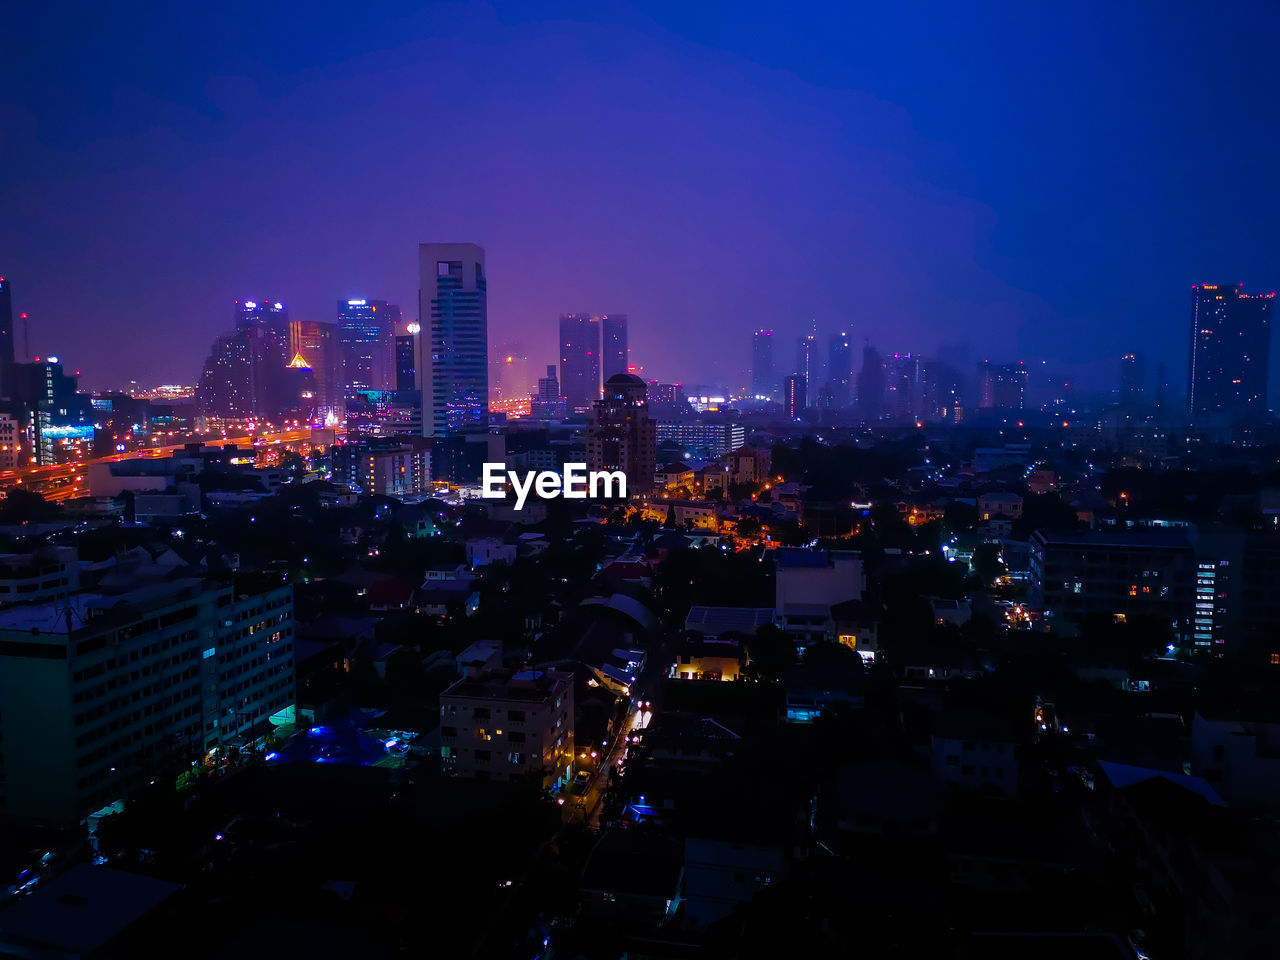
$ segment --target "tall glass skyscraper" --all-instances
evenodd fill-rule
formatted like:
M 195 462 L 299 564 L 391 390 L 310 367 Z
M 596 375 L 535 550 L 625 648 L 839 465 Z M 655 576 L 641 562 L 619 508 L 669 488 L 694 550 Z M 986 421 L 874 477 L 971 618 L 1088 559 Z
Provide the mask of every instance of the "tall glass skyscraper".
M 627 314 L 607 314 L 600 318 L 602 330 L 602 376 L 605 381 L 614 375 L 627 373 L 629 365 Z
M 420 287 L 419 315 L 424 326 L 417 338 L 419 354 L 416 366 L 422 392 L 424 437 L 445 437 L 488 426 L 488 393 L 487 284 L 482 247 L 468 243 L 424 243 L 419 245 Z
M 831 337 L 829 342 L 828 361 L 828 379 L 827 383 L 832 405 L 838 408 L 843 408 L 850 405 L 852 398 L 853 362 L 851 342 L 847 334 L 842 332 Z
M 1192 287 L 1188 412 L 1193 422 L 1249 418 L 1266 413 L 1271 316 L 1275 293 L 1248 295 L 1238 286 L 1201 284 Z
M 361 390 L 386 390 L 392 388 L 395 378 L 394 344 L 395 330 L 401 314 L 399 307 L 384 300 L 352 299 L 338 301 L 337 308 L 338 341 L 342 351 L 345 369 L 344 380 L 348 397 Z
M 760 329 L 754 333 L 752 339 L 752 393 L 757 398 L 772 398 L 776 395 L 778 387 L 774 363 L 773 342 L 773 330 Z
M 561 315 L 559 322 L 560 340 L 560 377 L 561 391 L 569 410 L 587 411 L 596 400 L 601 399 L 601 351 L 600 324 L 597 318 L 584 314 Z

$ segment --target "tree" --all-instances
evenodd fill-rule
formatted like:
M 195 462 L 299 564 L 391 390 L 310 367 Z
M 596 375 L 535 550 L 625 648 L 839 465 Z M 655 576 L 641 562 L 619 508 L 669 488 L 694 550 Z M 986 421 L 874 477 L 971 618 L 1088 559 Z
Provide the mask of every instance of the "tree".
M 794 643 L 781 628 L 771 624 L 759 627 L 748 644 L 750 660 L 746 673 L 756 679 L 775 681 L 779 679 L 784 672 L 794 666 L 796 661 L 796 652 Z
M 977 545 L 974 550 L 971 562 L 971 569 L 984 585 L 989 585 L 1004 574 L 1006 568 L 1001 556 L 999 543 L 988 542 Z

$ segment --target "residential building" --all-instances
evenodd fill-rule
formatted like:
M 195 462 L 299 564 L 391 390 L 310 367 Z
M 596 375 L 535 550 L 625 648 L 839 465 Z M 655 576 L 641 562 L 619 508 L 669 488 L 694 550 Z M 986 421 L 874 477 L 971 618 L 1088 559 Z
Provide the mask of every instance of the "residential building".
M 1013 725 L 1000 718 L 976 712 L 952 712 L 938 714 L 931 737 L 931 764 L 934 773 L 942 783 L 953 789 L 990 791 L 1012 797 L 1018 794 L 1018 751 L 1021 739 Z
M 466 778 L 504 781 L 523 774 L 540 774 L 544 790 L 565 785 L 572 775 L 574 752 L 573 674 L 551 670 L 525 670 L 505 676 L 498 674 L 461 678 L 440 695 L 441 724 L 440 729 L 442 765 L 449 774 Z
M 643 494 L 652 487 L 655 475 L 656 443 L 656 425 L 649 415 L 644 381 L 632 374 L 618 374 L 609 378 L 605 386 L 605 396 L 593 404 L 586 429 L 586 452 L 589 471 L 621 471 L 625 474 L 628 495 Z
M 0 730 L 5 748 L 0 756 L 0 808 L 21 819 L 72 823 L 132 793 L 158 776 L 170 776 L 219 747 L 241 745 L 256 737 L 269 718 L 294 704 L 292 590 L 286 583 L 267 586 L 186 578 L 136 587 L 119 594 L 83 592 L 53 601 L 14 606 L 0 612 Z
M 432 473 L 431 449 L 423 443 L 407 437 L 393 438 L 372 438 L 340 444 L 333 447 L 331 454 L 333 479 L 365 494 L 397 497 L 424 492 L 430 488 Z
M 717 459 L 742 446 L 745 441 L 746 432 L 743 424 L 709 419 L 682 421 L 664 420 L 657 421 L 656 428 L 657 443 L 662 444 L 676 444 L 683 448 L 688 456 L 701 459 Z
M 1191 288 L 1191 334 L 1188 391 L 1188 413 L 1194 423 L 1205 423 L 1263 416 L 1267 410 L 1267 385 L 1270 348 L 1270 331 L 1275 293 L 1246 295 L 1240 285 L 1199 284 Z
M 77 552 L 75 548 L 44 545 L 28 553 L 0 554 L 0 605 L 49 601 L 77 592 L 80 582 Z

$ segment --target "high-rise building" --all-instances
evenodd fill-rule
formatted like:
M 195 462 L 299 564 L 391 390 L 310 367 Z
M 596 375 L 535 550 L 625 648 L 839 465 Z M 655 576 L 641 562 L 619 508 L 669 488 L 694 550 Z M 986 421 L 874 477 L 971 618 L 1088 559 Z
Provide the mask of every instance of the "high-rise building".
M 1122 404 L 1129 405 L 1139 404 L 1143 401 L 1145 390 L 1145 366 L 1142 355 L 1131 352 L 1125 354 L 1121 357 L 1120 370 L 1120 392 L 1119 399 Z
M 337 336 L 337 325 L 318 321 L 293 321 L 290 326 L 290 369 L 308 368 L 313 372 L 315 394 L 310 405 L 314 419 L 323 421 L 331 415 L 340 418 L 345 414 L 345 401 L 343 377 L 344 362 Z
M 819 349 L 815 322 L 815 331 L 806 336 L 799 338 L 797 342 L 797 353 L 795 373 L 803 377 L 806 385 L 816 383 L 817 368 L 819 360 L 818 355 Z M 812 403 L 815 398 L 808 395 L 807 402 Z
M 891 419 L 898 422 L 911 422 L 922 420 L 926 415 L 925 397 L 927 368 L 921 356 L 909 353 L 891 354 L 884 359 L 886 412 Z
M 583 314 L 561 315 L 559 322 L 560 344 L 560 377 L 561 391 L 570 410 L 579 412 L 588 410 L 593 403 L 601 397 L 601 349 L 600 326 L 598 318 Z
M 754 333 L 752 339 L 752 392 L 755 398 L 759 399 L 763 398 L 772 399 L 776 396 L 778 386 L 774 363 L 773 330 L 761 329 Z
M 846 333 L 842 332 L 831 337 L 829 343 L 827 384 L 830 400 L 830 405 L 838 409 L 848 407 L 852 399 L 852 349 L 850 339 Z
M 398 328 L 395 340 L 395 389 L 397 393 L 408 394 L 416 389 L 416 338 L 421 329 L 417 321 L 413 321 Z
M 0 276 L 0 398 L 8 396 L 10 369 L 15 359 L 11 284 L 6 278 Z
M 882 418 L 884 411 L 884 403 L 886 387 L 884 363 L 877 350 L 868 343 L 864 345 L 861 369 L 857 379 L 859 408 L 863 419 L 874 422 Z
M 15 363 L 9 366 L 12 411 L 21 425 L 23 435 L 21 446 L 30 463 L 40 465 L 73 462 L 84 457 L 90 452 L 94 435 L 94 413 L 90 397 L 78 392 L 77 377 L 65 373 L 59 358 L 51 356 L 28 363 Z
M 1020 362 L 1013 364 L 995 364 L 985 361 L 979 366 L 979 408 L 989 410 L 1020 410 L 1026 408 L 1029 373 L 1025 363 Z
M 236 329 L 257 328 L 265 328 L 277 336 L 282 338 L 284 343 L 288 343 L 289 325 L 288 309 L 282 302 L 271 300 L 245 300 L 235 302 L 235 313 Z
M 784 381 L 784 395 L 783 402 L 786 416 L 791 419 L 796 419 L 802 416 L 806 408 L 806 402 L 807 384 L 804 376 L 800 374 L 793 374 L 786 377 Z
M 211 755 L 216 748 L 246 747 L 257 740 L 272 715 L 290 716 L 295 700 L 292 587 L 285 582 L 238 578 L 235 583 L 187 578 L 141 582 L 111 593 L 86 592 L 0 610 L 0 734 L 6 747 L 0 757 L 0 807 L 13 816 L 71 824 Z
M 646 384 L 633 374 L 615 374 L 604 385 L 604 397 L 592 404 L 586 431 L 586 451 L 589 470 L 620 470 L 625 474 L 628 496 L 648 492 L 653 483 L 656 466 L 656 426 L 649 414 Z
M 402 316 L 399 307 L 384 300 L 352 299 L 337 301 L 337 338 L 343 354 L 344 376 L 344 390 L 349 398 L 359 391 L 391 389 L 394 382 L 394 340 L 396 326 Z
M 539 378 L 537 382 L 537 389 L 531 398 L 531 416 L 540 419 L 555 419 L 563 416 L 565 412 L 565 405 L 560 393 L 559 382 L 556 373 L 556 365 L 546 365 L 546 376 Z
M 286 376 L 289 333 L 286 327 L 282 341 L 277 331 L 264 325 L 246 325 L 215 340 L 203 369 L 197 391 L 198 404 L 205 415 L 231 420 L 271 419 L 294 407 L 295 398 L 290 396 L 291 380 Z
M 1201 284 L 1192 288 L 1188 410 L 1193 421 L 1202 423 L 1211 420 L 1251 418 L 1266 413 L 1271 316 L 1275 293 L 1248 295 L 1238 286 Z
M 424 436 L 448 436 L 488 427 L 488 377 L 487 281 L 483 248 L 471 243 L 424 243 L 419 245 L 420 291 L 419 315 L 425 325 L 418 337 L 417 379 L 422 393 L 422 428 Z
M 607 314 L 600 317 L 602 340 L 602 376 L 605 380 L 617 374 L 629 373 L 629 357 L 627 319 L 627 314 Z

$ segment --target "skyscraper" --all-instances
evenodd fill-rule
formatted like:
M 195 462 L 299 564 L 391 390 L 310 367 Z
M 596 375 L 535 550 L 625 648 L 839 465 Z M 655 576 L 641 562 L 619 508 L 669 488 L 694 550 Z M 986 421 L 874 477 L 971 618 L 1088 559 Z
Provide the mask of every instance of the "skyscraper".
M 778 386 L 774 364 L 773 343 L 773 330 L 760 329 L 754 333 L 752 339 L 752 392 L 754 397 L 773 399 L 776 395 Z
M 561 315 L 559 322 L 560 342 L 560 376 L 561 392 L 570 411 L 585 411 L 601 396 L 600 357 L 601 352 L 600 325 L 597 318 L 584 314 Z
M 316 419 L 323 421 L 331 414 L 340 419 L 345 413 L 343 374 L 343 359 L 337 337 L 337 325 L 318 321 L 293 321 L 290 325 L 290 366 L 295 369 L 304 366 L 312 371 L 314 378 L 314 402 L 312 406 Z
M 784 381 L 784 393 L 783 402 L 786 415 L 789 419 L 798 419 L 804 414 L 806 407 L 806 400 L 807 386 L 804 376 L 799 374 L 793 374 L 786 377 Z
M 556 370 L 556 365 L 546 365 L 546 376 L 538 379 L 537 384 L 537 392 L 531 397 L 531 412 L 533 417 L 541 419 L 552 419 L 562 416 L 564 412 L 564 404 L 560 391 Z
M 649 415 L 646 385 L 638 376 L 623 373 L 609 377 L 604 386 L 604 396 L 592 404 L 586 431 L 586 451 L 589 470 L 620 470 L 625 474 L 628 496 L 643 493 L 652 487 L 656 465 L 656 423 Z
M 797 355 L 795 372 L 805 378 L 806 385 L 814 384 L 817 372 L 818 356 L 818 343 L 816 331 L 806 336 L 799 338 L 797 342 Z M 810 403 L 814 397 L 808 397 Z
M 868 343 L 864 345 L 862 365 L 857 381 L 859 406 L 863 419 L 870 421 L 878 421 L 883 416 L 885 392 L 886 389 L 884 363 L 877 350 Z
M 420 287 L 419 316 L 431 324 L 418 335 L 417 375 L 422 395 L 424 436 L 449 436 L 488 426 L 487 385 L 488 334 L 487 329 L 487 282 L 483 249 L 471 243 L 424 243 L 419 245 Z
M 290 386 L 284 373 L 290 360 L 290 324 L 287 306 L 280 301 L 267 299 L 235 301 L 235 332 L 216 341 L 202 377 L 201 396 L 213 403 L 206 411 L 221 410 L 215 415 L 233 418 L 273 418 L 293 405 Z
M 0 277 L 0 398 L 9 396 L 11 369 L 15 359 L 11 285 L 7 279 Z
M 832 406 L 838 409 L 847 407 L 852 401 L 852 347 L 847 333 L 842 332 L 831 337 L 829 344 L 827 385 Z
M 1267 386 L 1271 317 L 1275 293 L 1248 295 L 1238 286 L 1201 284 L 1192 288 L 1188 408 L 1191 419 L 1196 422 L 1220 419 L 1236 420 L 1264 414 L 1267 408 Z
M 606 380 L 616 374 L 629 372 L 629 357 L 627 323 L 627 314 L 607 314 L 600 318 L 602 330 L 602 376 Z
M 416 338 L 420 330 L 420 325 L 414 321 L 397 330 L 395 341 L 395 390 L 399 393 L 407 394 L 416 389 Z
M 399 307 L 384 300 L 351 299 L 337 301 L 338 342 L 343 353 L 344 377 L 344 388 L 350 397 L 360 390 L 386 390 L 393 386 L 395 378 L 394 345 L 395 329 L 401 314 Z
M 1030 372 L 1022 361 L 1014 364 L 995 364 L 985 361 L 979 366 L 979 408 L 991 410 L 1020 410 L 1026 408 L 1027 389 Z
M 1132 405 L 1141 403 L 1144 395 L 1145 367 L 1142 356 L 1133 352 L 1124 354 L 1121 358 L 1120 371 L 1120 392 L 1119 399 L 1122 404 Z

